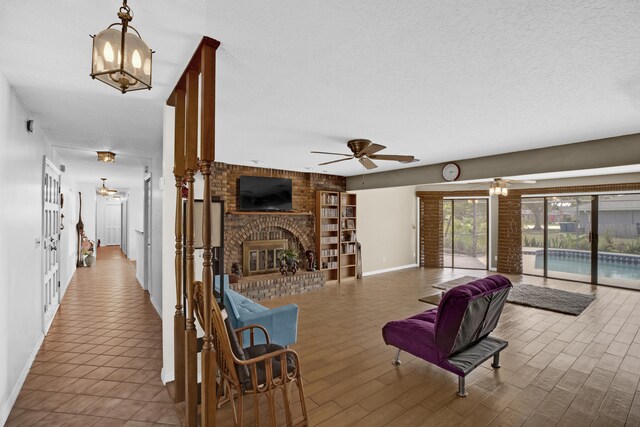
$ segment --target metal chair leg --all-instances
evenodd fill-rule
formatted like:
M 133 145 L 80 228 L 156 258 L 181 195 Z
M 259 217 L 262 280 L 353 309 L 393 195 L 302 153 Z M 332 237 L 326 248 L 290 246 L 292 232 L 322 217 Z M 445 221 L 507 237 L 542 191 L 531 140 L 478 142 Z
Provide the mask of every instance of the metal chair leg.
M 499 352 L 494 355 L 493 361 L 491 364 L 492 367 L 496 369 L 499 368 L 500 368 L 500 354 Z
M 401 360 L 400 362 L 399 356 L 401 351 L 399 348 L 396 353 L 395 359 L 392 362 L 393 365 L 397 366 L 401 365 Z
M 458 390 L 457 395 L 461 397 L 466 397 L 467 395 L 467 393 L 465 387 L 465 377 L 459 376 L 458 381 Z

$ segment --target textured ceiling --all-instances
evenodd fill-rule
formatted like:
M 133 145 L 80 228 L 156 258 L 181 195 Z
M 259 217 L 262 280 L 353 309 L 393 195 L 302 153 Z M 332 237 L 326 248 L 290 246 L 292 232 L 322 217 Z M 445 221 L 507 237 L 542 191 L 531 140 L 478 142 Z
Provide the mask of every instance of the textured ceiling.
M 422 161 L 414 166 L 640 132 L 640 1 L 575 0 L 536 1 L 460 1 L 410 0 L 394 2 L 371 0 L 305 2 L 279 1 L 130 0 L 135 26 L 154 51 L 154 90 L 123 95 L 89 77 L 90 37 L 115 20 L 118 1 L 0 1 L 0 67 L 54 145 L 113 150 L 119 153 L 150 158 L 161 146 L 162 105 L 203 34 L 218 39 L 217 152 L 219 161 L 244 164 L 260 159 L 260 166 L 356 175 L 363 171 L 357 160 L 320 167 L 315 165 L 333 157 L 309 154 L 310 150 L 346 152 L 346 140 L 365 137 L 388 147 L 388 154 L 413 154 Z M 393 162 L 381 162 L 379 170 L 408 166 Z

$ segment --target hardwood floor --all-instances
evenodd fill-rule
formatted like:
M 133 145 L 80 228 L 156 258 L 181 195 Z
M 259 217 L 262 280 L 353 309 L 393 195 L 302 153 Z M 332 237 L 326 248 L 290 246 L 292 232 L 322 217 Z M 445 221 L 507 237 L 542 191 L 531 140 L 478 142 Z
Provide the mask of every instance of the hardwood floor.
M 640 292 L 525 276 L 509 276 L 512 281 L 595 294 L 597 298 L 581 316 L 575 317 L 507 303 L 495 335 L 509 341 L 509 347 L 502 353 L 500 370 L 493 370 L 486 362 L 467 378 L 468 398 L 456 397 L 456 376 L 402 352 L 402 366 L 391 365 L 395 350 L 383 343 L 380 329 L 389 320 L 403 318 L 432 307 L 417 299 L 439 291 L 430 286 L 464 275 L 485 276 L 485 271 L 414 268 L 326 287 L 323 291 L 261 302 L 271 308 L 293 302 L 300 306 L 298 343 L 292 346 L 300 354 L 311 426 L 484 426 L 535 426 L 640 425 L 640 396 L 637 392 L 640 379 Z M 7 423 L 11 426 L 54 425 L 149 425 L 180 424 L 172 403 L 160 380 L 161 356 L 161 321 L 135 279 L 134 267 L 117 251 L 102 247 L 96 267 L 78 270 Z M 219 426 L 232 425 L 229 404 L 218 410 Z M 245 397 L 245 425 L 251 425 L 253 418 L 252 400 Z

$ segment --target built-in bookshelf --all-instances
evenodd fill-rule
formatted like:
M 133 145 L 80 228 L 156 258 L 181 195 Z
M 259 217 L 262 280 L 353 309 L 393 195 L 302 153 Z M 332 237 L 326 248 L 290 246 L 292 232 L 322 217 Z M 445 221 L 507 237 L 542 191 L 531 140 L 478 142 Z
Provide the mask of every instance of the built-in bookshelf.
M 357 271 L 357 241 L 356 228 L 357 230 L 356 215 L 357 204 L 356 201 L 356 194 L 348 193 L 340 193 L 340 258 L 339 262 L 340 266 L 339 279 L 342 281 L 356 278 Z
M 318 268 L 325 272 L 327 282 L 335 282 L 356 278 L 357 253 L 356 224 L 356 195 L 342 192 L 318 191 L 316 197 L 316 226 L 317 246 Z
M 319 270 L 323 271 L 327 282 L 337 282 L 339 279 L 339 261 L 340 255 L 339 242 L 340 238 L 339 221 L 339 210 L 340 192 L 317 191 L 316 196 L 316 241 L 317 249 L 316 253 L 318 266 Z

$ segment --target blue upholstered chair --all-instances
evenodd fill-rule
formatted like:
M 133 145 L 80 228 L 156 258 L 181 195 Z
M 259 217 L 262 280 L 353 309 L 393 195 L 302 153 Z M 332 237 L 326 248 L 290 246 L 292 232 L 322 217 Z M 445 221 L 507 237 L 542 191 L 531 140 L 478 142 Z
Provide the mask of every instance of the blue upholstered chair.
M 297 336 L 298 306 L 295 303 L 271 309 L 265 307 L 242 295 L 230 289 L 228 275 L 224 275 L 224 304 L 234 329 L 256 324 L 260 325 L 266 328 L 270 336 L 271 342 L 283 346 L 287 346 L 296 342 Z M 254 339 L 255 344 L 262 344 L 266 342 L 262 334 L 257 333 Z M 245 331 L 243 338 L 244 343 L 249 343 L 249 331 Z M 216 290 L 219 290 L 219 277 L 215 276 L 215 283 Z

